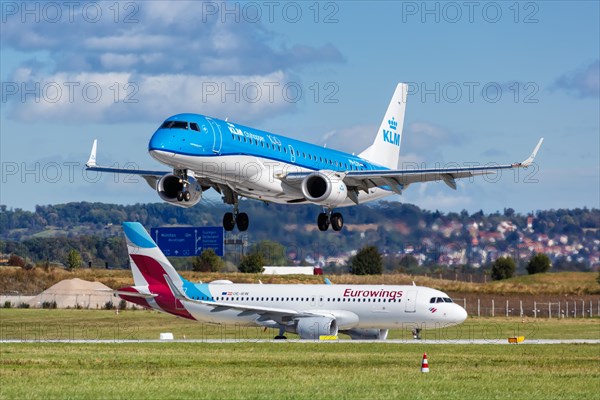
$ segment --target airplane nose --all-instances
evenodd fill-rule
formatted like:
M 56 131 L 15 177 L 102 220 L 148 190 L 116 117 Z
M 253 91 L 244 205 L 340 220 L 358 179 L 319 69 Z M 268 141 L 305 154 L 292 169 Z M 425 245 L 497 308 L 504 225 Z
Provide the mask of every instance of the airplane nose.
M 153 135 L 150 140 L 148 146 L 148 151 L 165 149 L 168 137 L 168 132 L 164 132 L 164 130 L 158 129 Z
M 468 315 L 466 310 L 462 307 L 458 305 L 456 305 L 456 310 L 455 312 L 457 323 L 461 323 L 465 321 L 467 319 Z

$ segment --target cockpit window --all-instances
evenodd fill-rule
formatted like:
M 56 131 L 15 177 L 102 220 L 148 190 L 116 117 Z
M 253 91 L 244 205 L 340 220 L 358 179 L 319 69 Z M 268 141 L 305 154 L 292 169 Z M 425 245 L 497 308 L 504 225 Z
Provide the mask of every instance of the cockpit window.
M 172 129 L 188 129 L 188 122 L 184 121 L 165 121 L 161 126 L 161 128 Z
M 430 298 L 430 303 L 453 303 L 452 299 L 445 297 L 444 298 L 440 297 L 432 297 L 434 298 Z
M 200 132 L 200 131 L 199 127 L 197 123 L 191 122 L 190 124 L 190 128 L 193 130 Z

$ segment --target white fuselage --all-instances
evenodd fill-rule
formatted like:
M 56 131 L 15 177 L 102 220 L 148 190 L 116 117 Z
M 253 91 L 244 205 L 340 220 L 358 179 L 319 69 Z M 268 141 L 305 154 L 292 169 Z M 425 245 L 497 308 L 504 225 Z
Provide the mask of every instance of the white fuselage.
M 340 329 L 365 328 L 389 329 L 394 328 L 441 328 L 461 323 L 466 319 L 467 313 L 461 306 L 451 302 L 445 293 L 431 288 L 414 286 L 362 285 L 337 285 L 223 284 L 202 284 L 193 286 L 200 290 L 186 290 L 191 300 L 204 301 L 214 301 L 221 304 L 231 304 L 287 310 L 335 317 Z M 268 321 L 263 320 L 254 313 L 245 314 L 238 309 L 223 309 L 218 311 L 212 306 L 190 301 L 182 301 L 183 306 L 196 320 L 213 323 L 269 326 Z M 448 299 L 442 302 L 436 299 Z
M 202 156 L 177 154 L 168 151 L 152 150 L 149 154 L 157 160 L 175 169 L 186 169 L 194 172 L 196 176 L 207 178 L 214 182 L 226 185 L 242 196 L 249 198 L 283 204 L 304 196 L 300 190 L 288 185 L 276 176 L 291 172 L 312 172 L 312 170 L 290 163 L 248 155 L 238 155 Z M 379 199 L 393 194 L 393 192 L 379 188 L 372 188 L 368 192 L 360 191 L 358 195 L 360 204 Z M 354 206 L 354 202 L 348 198 L 337 207 Z

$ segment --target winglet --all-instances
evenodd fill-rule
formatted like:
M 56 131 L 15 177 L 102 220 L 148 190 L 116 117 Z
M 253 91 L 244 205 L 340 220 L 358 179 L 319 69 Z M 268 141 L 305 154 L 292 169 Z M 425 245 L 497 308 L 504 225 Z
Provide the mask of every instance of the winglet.
M 522 167 L 527 167 L 531 165 L 533 162 L 543 142 L 544 138 L 540 138 L 540 139 L 529 158 L 518 164 Z
M 96 161 L 97 143 L 97 139 L 95 139 L 93 143 L 93 144 L 90 156 L 85 166 L 89 168 L 97 166 L 96 165 Z

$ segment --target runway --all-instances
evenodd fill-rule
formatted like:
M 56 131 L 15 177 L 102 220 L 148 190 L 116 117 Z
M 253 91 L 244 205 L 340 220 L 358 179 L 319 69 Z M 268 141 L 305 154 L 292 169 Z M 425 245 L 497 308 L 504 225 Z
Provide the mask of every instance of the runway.
M 382 344 L 421 345 L 511 345 L 507 339 L 488 340 L 484 339 L 462 340 L 406 340 L 402 339 L 380 340 L 299 340 L 295 339 L 291 340 L 259 339 L 188 339 L 166 340 L 151 339 L 127 340 L 117 340 L 105 339 L 91 340 L 75 339 L 71 340 L 67 339 L 45 340 L 0 340 L 0 344 L 15 344 L 19 343 L 40 344 L 52 343 L 71 344 L 115 344 L 160 343 L 164 344 L 197 343 L 216 344 L 227 343 L 231 344 L 240 343 L 272 343 L 276 344 L 287 343 L 297 343 L 301 344 L 310 343 L 320 343 L 324 344 L 343 343 L 354 343 L 359 344 L 363 343 Z M 516 345 L 546 345 L 569 344 L 600 344 L 600 339 L 534 339 L 527 340 Z

